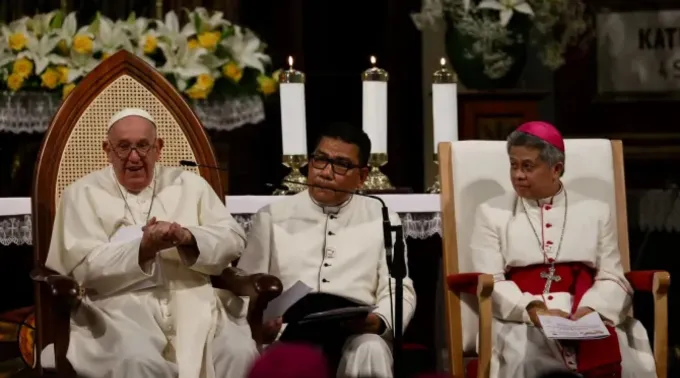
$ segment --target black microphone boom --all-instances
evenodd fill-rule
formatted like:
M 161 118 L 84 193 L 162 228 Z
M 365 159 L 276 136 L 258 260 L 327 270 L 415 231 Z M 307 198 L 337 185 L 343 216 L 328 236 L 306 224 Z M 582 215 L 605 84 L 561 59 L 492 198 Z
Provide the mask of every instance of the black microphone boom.
M 194 161 L 186 160 L 180 160 L 179 163 L 180 165 L 190 167 L 200 167 L 218 170 L 221 171 L 228 171 L 228 169 L 223 167 L 215 166 L 200 164 Z

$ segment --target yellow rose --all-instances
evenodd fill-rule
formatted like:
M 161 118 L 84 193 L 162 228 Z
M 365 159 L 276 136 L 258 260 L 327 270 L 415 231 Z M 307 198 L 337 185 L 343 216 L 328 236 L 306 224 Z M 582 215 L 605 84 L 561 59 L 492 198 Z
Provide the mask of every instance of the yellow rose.
M 211 90 L 211 88 L 202 88 L 197 85 L 194 85 L 187 90 L 186 91 L 187 95 L 192 99 L 207 99 L 208 96 Z
M 214 51 L 220 39 L 221 35 L 220 31 L 213 31 L 211 32 L 207 32 L 201 33 L 198 37 L 198 42 L 200 46 L 210 51 Z
M 278 83 L 279 83 L 280 77 L 280 75 L 282 71 L 282 69 L 279 69 L 272 73 L 272 79 Z
M 232 80 L 233 82 L 238 83 L 241 79 L 243 75 L 243 71 L 237 64 L 233 62 L 230 62 L 224 66 L 223 67 L 222 71 L 224 76 Z
M 19 32 L 20 33 L 14 33 L 9 36 L 9 45 L 11 49 L 15 51 L 19 51 L 25 48 L 27 43 L 27 38 L 24 34 Z
M 273 79 L 269 77 L 264 75 L 260 75 L 257 79 L 259 86 L 259 90 L 265 95 L 269 95 L 277 91 L 277 82 Z
M 34 66 L 30 60 L 26 58 L 21 58 L 16 60 L 13 64 L 12 73 L 17 74 L 25 78 L 29 77 L 32 74 Z
M 10 74 L 7 80 L 7 85 L 10 90 L 15 91 L 19 90 L 22 86 L 24 82 L 24 77 L 16 73 Z
M 151 35 L 147 35 L 146 37 L 145 35 L 144 43 L 143 47 L 144 53 L 149 54 L 153 53 L 156 50 L 157 46 L 157 39 L 155 36 Z
M 57 66 L 56 69 L 60 76 L 59 80 L 61 84 L 66 84 L 68 81 L 69 68 L 66 66 Z
M 188 42 L 188 48 L 190 49 L 194 49 L 200 46 L 198 42 L 195 38 L 190 38 Z
M 209 74 L 202 74 L 197 77 L 197 78 L 195 85 L 193 85 L 201 89 L 212 89 L 213 85 L 214 85 L 214 81 L 213 77 Z
M 54 89 L 59 84 L 60 78 L 60 73 L 56 70 L 51 68 L 44 71 L 41 75 L 41 86 L 45 87 L 49 89 Z
M 66 98 L 73 90 L 75 88 L 75 84 L 71 83 L 64 85 L 62 89 L 62 98 Z
M 84 54 L 88 54 L 92 52 L 93 48 L 93 41 L 90 37 L 83 35 L 76 35 L 73 40 L 73 48 L 77 53 Z

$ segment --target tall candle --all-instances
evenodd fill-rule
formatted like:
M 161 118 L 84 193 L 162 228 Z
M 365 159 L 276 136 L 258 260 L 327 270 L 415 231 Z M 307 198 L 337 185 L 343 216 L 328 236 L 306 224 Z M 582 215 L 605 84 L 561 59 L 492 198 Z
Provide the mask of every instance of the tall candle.
M 440 142 L 458 141 L 458 120 L 457 87 L 455 75 L 445 67 L 446 62 L 443 57 L 440 61 L 441 66 L 440 70 L 436 71 L 433 76 L 432 92 L 434 148 L 437 152 L 437 147 Z
M 280 95 L 283 155 L 307 155 L 306 120 L 305 95 L 304 90 L 305 84 L 305 75 L 301 72 L 293 69 L 293 57 L 288 57 L 289 69 L 281 72 L 279 79 L 280 85 Z
M 370 138 L 372 147 L 370 153 L 387 153 L 387 87 L 388 75 L 385 70 L 375 67 L 376 62 L 376 58 L 371 55 L 371 63 L 375 66 L 363 72 L 362 76 L 363 84 L 363 115 L 362 119 L 363 129 Z

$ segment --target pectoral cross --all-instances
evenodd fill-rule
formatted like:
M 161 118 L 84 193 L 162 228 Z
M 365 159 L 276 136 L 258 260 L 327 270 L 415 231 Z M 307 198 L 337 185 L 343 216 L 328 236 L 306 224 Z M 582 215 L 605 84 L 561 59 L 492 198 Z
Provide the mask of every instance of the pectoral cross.
M 550 291 L 551 286 L 553 281 L 558 283 L 561 279 L 561 277 L 560 276 L 555 274 L 555 269 L 554 265 L 555 264 L 551 265 L 547 272 L 542 272 L 540 273 L 540 277 L 547 280 L 544 289 L 543 293 L 547 295 Z

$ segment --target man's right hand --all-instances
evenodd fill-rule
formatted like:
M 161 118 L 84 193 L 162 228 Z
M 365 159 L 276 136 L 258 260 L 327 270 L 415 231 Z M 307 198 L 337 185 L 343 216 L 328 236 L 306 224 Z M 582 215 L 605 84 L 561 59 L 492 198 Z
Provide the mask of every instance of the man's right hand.
M 275 341 L 276 338 L 282 327 L 282 318 L 281 317 L 264 323 L 262 329 L 262 341 L 266 344 L 270 344 Z
M 533 302 L 527 306 L 527 311 L 532 322 L 536 327 L 541 328 L 541 324 L 538 315 L 548 315 L 566 318 L 569 318 L 569 314 L 561 310 L 555 309 L 548 309 L 546 305 L 543 302 L 537 301 Z

